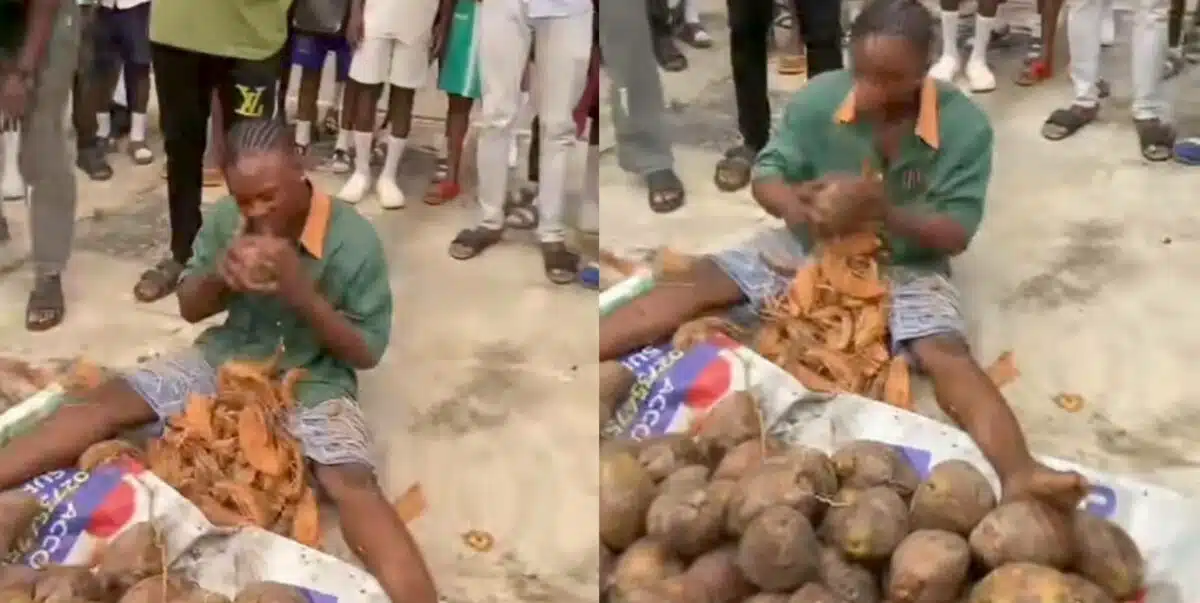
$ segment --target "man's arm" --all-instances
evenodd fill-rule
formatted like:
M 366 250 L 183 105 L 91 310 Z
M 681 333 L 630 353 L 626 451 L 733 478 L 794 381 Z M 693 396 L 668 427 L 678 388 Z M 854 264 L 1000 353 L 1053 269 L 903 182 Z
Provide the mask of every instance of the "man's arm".
M 227 233 L 232 216 L 237 210 L 232 201 L 225 200 L 218 203 L 205 218 L 194 240 L 192 255 L 184 269 L 176 295 L 181 317 L 190 323 L 199 322 L 224 311 L 233 293 L 218 271 L 218 263 L 228 244 L 231 233 Z
M 785 110 L 781 123 L 757 157 L 753 168 L 752 189 L 753 197 L 767 213 L 776 218 L 783 218 L 789 206 L 797 201 L 795 185 L 811 180 L 813 176 L 812 165 L 804 155 L 801 136 L 812 131 L 808 126 L 810 122 L 811 102 L 806 101 L 803 91 L 793 96 Z
M 390 337 L 393 305 L 386 264 L 381 245 L 376 242 L 377 249 L 350 280 L 348 286 L 347 307 L 341 311 L 321 295 L 314 284 L 312 293 L 296 310 L 315 331 L 323 347 L 336 357 L 358 370 L 366 370 L 375 367 L 383 355 Z
M 949 255 L 955 255 L 964 251 L 977 230 L 981 219 L 991 173 L 994 139 L 992 128 L 985 124 L 964 138 L 961 144 L 955 145 L 953 140 L 947 140 L 942 151 L 945 155 L 937 161 L 929 191 L 929 212 L 886 205 L 885 224 L 889 232 L 912 241 L 919 247 Z
M 21 48 L 17 56 L 16 66 L 19 73 L 29 75 L 35 74 L 41 66 L 54 30 L 57 15 L 61 0 L 26 0 L 26 34 Z

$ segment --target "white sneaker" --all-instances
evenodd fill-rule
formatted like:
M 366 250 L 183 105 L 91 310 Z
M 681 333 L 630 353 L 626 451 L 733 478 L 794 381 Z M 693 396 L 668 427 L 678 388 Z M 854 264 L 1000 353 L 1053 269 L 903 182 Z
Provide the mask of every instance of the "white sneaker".
M 970 91 L 980 93 L 993 91 L 996 87 L 996 80 L 994 75 L 984 60 L 980 59 L 970 59 L 966 64 L 964 71 Z
M 24 198 L 26 194 L 26 185 L 19 171 L 13 170 L 5 173 L 0 181 L 0 196 L 5 200 L 19 200 Z
M 355 204 L 363 200 L 369 191 L 372 183 L 370 176 L 355 171 L 349 178 L 337 196 L 348 203 Z
M 390 178 L 381 177 L 376 184 L 376 192 L 381 207 L 385 209 L 399 209 L 405 206 L 405 197 L 402 191 L 394 180 Z
M 929 77 L 943 81 L 952 82 L 960 69 L 960 62 L 957 56 L 944 54 L 938 60 L 930 69 L 928 73 Z

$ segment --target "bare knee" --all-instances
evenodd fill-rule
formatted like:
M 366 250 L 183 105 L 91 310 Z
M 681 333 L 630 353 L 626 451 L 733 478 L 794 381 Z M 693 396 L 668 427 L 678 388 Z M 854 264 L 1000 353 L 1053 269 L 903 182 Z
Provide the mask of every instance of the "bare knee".
M 357 464 L 323 465 L 319 464 L 314 467 L 314 473 L 317 484 L 336 506 L 341 506 L 346 503 L 360 500 L 365 497 L 383 496 L 372 469 L 364 465 Z
M 922 338 L 911 342 L 910 349 L 920 368 L 935 382 L 941 377 L 952 376 L 966 370 L 978 368 L 970 353 L 969 347 L 964 339 L 957 334 L 947 333 Z

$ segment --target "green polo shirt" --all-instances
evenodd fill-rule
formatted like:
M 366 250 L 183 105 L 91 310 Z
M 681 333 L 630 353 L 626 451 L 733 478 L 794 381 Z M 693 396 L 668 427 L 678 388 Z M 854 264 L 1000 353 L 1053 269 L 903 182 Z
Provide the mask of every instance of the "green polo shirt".
M 350 206 L 320 193 L 314 193 L 312 209 L 298 245 L 308 275 L 318 283 L 321 294 L 359 329 L 376 359 L 381 357 L 389 341 L 393 309 L 393 303 L 384 251 L 374 227 Z M 327 400 L 358 395 L 356 372 L 352 367 L 331 355 L 322 345 L 314 328 L 275 297 L 253 294 L 236 294 L 230 299 L 225 324 L 207 329 L 195 342 L 214 368 L 232 359 L 261 359 L 269 357 L 282 343 L 281 369 L 304 368 L 308 372 L 297 386 L 296 395 L 302 405 L 309 407 Z M 202 228 L 195 241 L 193 255 L 187 267 L 187 274 L 210 274 L 241 228 L 241 213 L 232 197 L 217 202 L 205 216 Z
M 755 179 L 782 178 L 790 182 L 802 182 L 835 173 L 879 173 L 883 178 L 891 204 L 951 216 L 974 235 L 982 218 L 986 194 L 991 174 L 994 134 L 986 113 L 954 86 L 927 79 L 921 93 L 921 107 L 913 132 L 902 140 L 898 158 L 892 163 L 884 162 L 877 150 L 871 126 L 856 119 L 853 98 L 853 77 L 847 69 L 818 75 L 792 97 L 776 132 L 757 157 L 754 172 Z M 893 264 L 945 268 L 947 259 L 938 252 L 921 248 L 913 241 L 884 233 Z M 797 233 L 808 247 L 807 233 Z
M 149 34 L 151 41 L 168 46 L 211 55 L 256 61 L 269 58 L 282 49 L 287 35 L 287 12 L 293 0 L 153 0 L 150 19 Z

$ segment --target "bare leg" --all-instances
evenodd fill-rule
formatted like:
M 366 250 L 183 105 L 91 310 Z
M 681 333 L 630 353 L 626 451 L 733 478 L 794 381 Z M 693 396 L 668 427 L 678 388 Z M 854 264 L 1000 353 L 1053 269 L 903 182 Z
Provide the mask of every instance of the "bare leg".
M 317 118 L 318 106 L 317 107 L 321 81 L 321 74 L 320 70 L 302 69 L 299 82 L 295 128 L 295 146 L 306 151 L 312 141 L 313 124 Z
M 134 162 L 140 165 L 146 165 L 154 161 L 154 153 L 147 144 L 147 117 L 146 113 L 149 101 L 150 91 L 150 65 L 143 65 L 125 64 L 125 81 L 128 92 L 128 100 L 131 104 L 130 110 L 129 152 Z
M 998 389 L 971 356 L 966 343 L 956 335 L 938 335 L 913 341 L 910 347 L 920 366 L 931 377 L 939 407 L 970 435 L 1001 478 L 1003 495 L 1008 500 L 1029 497 L 1036 498 L 1066 511 L 1073 510 L 1086 493 L 1086 481 L 1075 472 L 1062 472 L 1050 469 L 1035 460 L 1028 447 L 1016 417 Z
M 375 127 L 376 107 L 383 89 L 383 85 L 365 84 L 349 81 L 346 89 L 357 88 L 357 91 L 347 96 L 343 119 L 348 115 L 355 158 L 353 172 L 337 196 L 350 203 L 356 203 L 364 199 L 372 186 L 371 164 Z
M 344 538 L 372 575 L 377 579 L 390 600 L 411 603 L 435 603 L 437 599 L 436 589 L 420 550 L 403 522 L 386 499 L 374 476 L 369 469 L 360 465 L 318 465 L 315 469 L 316 480 L 336 505 Z
M 391 118 L 390 133 L 387 142 L 387 150 L 376 190 L 382 207 L 389 209 L 395 209 L 403 207 L 406 201 L 403 193 L 397 181 L 399 167 L 411 128 L 413 104 L 416 90 L 394 86 L 390 86 L 388 112 Z
M 654 344 L 669 338 L 680 325 L 707 312 L 731 307 L 745 300 L 743 293 L 733 281 L 711 260 L 701 259 L 693 263 L 690 273 L 668 283 L 658 285 L 647 293 L 600 320 L 599 361 L 614 360 L 641 347 Z
M 447 143 L 445 172 L 440 181 L 436 181 L 424 200 L 429 205 L 439 205 L 457 198 L 461 191 L 461 168 L 465 141 L 469 128 L 470 113 L 474 103 L 473 99 L 448 93 L 448 104 L 445 131 Z
M 43 473 L 74 466 L 82 453 L 92 444 L 115 437 L 124 430 L 134 428 L 154 421 L 157 417 L 151 406 L 122 379 L 113 379 L 86 393 L 77 401 L 68 401 L 36 428 L 0 448 L 0 491 L 15 487 Z

